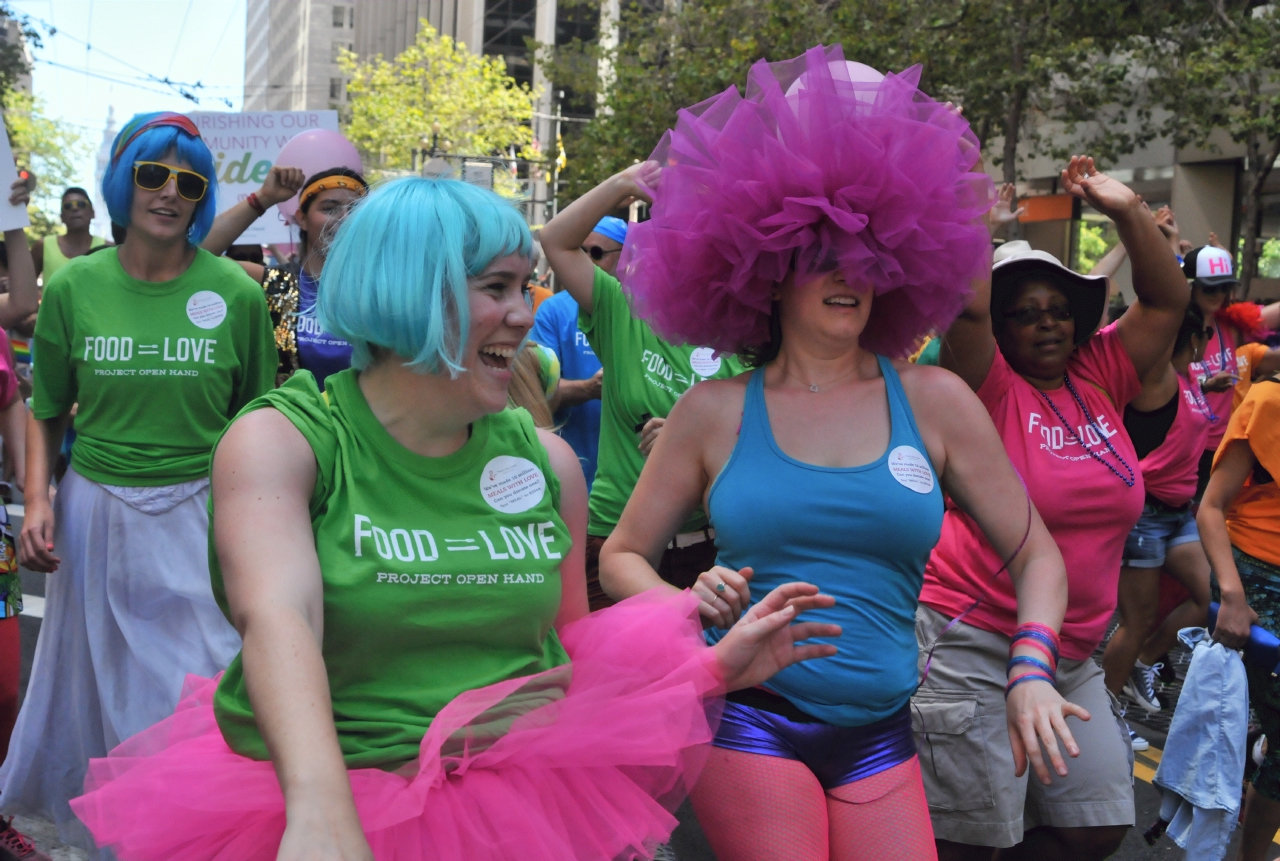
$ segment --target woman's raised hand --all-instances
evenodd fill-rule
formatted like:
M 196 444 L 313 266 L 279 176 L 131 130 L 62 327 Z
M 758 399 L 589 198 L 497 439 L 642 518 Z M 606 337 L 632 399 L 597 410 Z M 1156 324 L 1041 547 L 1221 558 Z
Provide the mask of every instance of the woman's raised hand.
M 1011 183 L 1005 183 L 999 187 L 995 204 L 987 213 L 987 220 L 989 232 L 994 235 L 1008 224 L 1014 221 L 1026 211 L 1025 207 L 1014 208 L 1015 192 L 1015 186 Z
M 22 179 L 19 179 L 12 182 L 9 199 L 9 205 L 16 207 L 25 207 L 30 203 L 31 187 L 32 183 Z
M 302 169 L 294 167 L 273 166 L 270 170 L 266 179 L 257 193 L 259 201 L 265 208 L 275 205 L 291 198 L 301 189 L 306 177 Z
M 1073 758 L 1079 756 L 1079 748 L 1065 722 L 1066 715 L 1073 715 L 1082 720 L 1090 720 L 1090 714 L 1082 707 L 1064 700 L 1055 688 L 1046 681 L 1031 681 L 1020 684 L 1008 692 L 1006 703 L 1008 731 L 1015 764 L 1015 776 L 1020 777 L 1026 770 L 1029 760 L 1039 780 L 1046 785 L 1052 783 L 1048 766 L 1045 762 L 1041 746 L 1048 752 L 1050 763 L 1058 776 L 1067 776 L 1068 770 L 1054 733 L 1061 738 L 1068 754 Z
M 1097 172 L 1093 158 L 1086 156 L 1073 156 L 1061 175 L 1061 182 L 1066 191 L 1083 200 L 1104 215 L 1118 214 L 1140 202 L 1139 196 L 1123 183 Z
M 635 164 L 614 175 L 610 180 L 616 187 L 621 206 L 626 206 L 638 199 L 652 205 L 653 200 L 652 196 L 661 173 L 661 167 L 658 162 L 650 160 Z
M 796 643 L 816 637 L 837 637 L 842 633 L 839 625 L 811 622 L 794 622 L 797 616 L 807 610 L 834 606 L 834 596 L 819 594 L 818 586 L 797 582 L 779 586 L 748 610 L 719 642 L 713 647 L 728 690 L 732 691 L 759 685 L 790 665 L 805 660 L 835 655 L 837 650 L 834 645 L 816 643 L 801 645 Z
M 701 574 L 692 588 L 693 593 L 700 598 L 699 612 L 705 623 L 718 628 L 726 629 L 731 628 L 750 604 L 750 589 L 749 582 L 754 573 L 752 567 L 745 567 L 737 571 L 720 566 L 716 566 Z

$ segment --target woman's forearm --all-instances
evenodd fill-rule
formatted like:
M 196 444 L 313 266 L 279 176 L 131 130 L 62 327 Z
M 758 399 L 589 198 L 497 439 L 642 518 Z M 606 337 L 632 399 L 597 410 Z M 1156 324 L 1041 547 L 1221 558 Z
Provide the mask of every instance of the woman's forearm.
M 657 587 L 679 592 L 678 588 L 662 580 L 651 562 L 638 553 L 611 546 L 611 540 L 606 542 L 600 553 L 599 566 L 600 584 L 607 595 L 617 602 Z
M 317 636 L 302 612 L 289 607 L 268 612 L 248 613 L 239 619 L 243 637 L 242 658 L 246 685 L 257 724 L 269 751 L 289 810 L 305 806 L 354 805 L 334 722 L 328 680 Z
M 1150 308 L 1182 312 L 1187 302 L 1186 278 L 1170 249 L 1166 238 L 1147 211 L 1139 205 L 1134 205 L 1112 215 L 1120 238 L 1131 260 L 1133 290 L 1139 301 Z
M 49 487 L 63 439 L 71 416 L 66 414 L 49 419 L 39 420 L 29 413 L 26 441 L 26 487 L 23 495 L 29 502 L 49 502 Z
M 1056 631 L 1061 628 L 1068 602 L 1068 586 L 1063 571 L 1061 556 L 1048 531 L 1037 522 L 1038 530 L 1034 530 L 1028 539 L 1028 545 L 1010 567 L 1010 572 L 1015 588 L 1019 624 L 1034 622 L 1045 625 Z
M 35 264 L 23 230 L 19 229 L 4 232 L 5 245 L 8 250 L 9 286 L 3 316 L 0 320 L 0 326 L 7 327 L 18 323 L 36 311 L 39 303 L 39 293 Z
M 202 248 L 216 255 L 223 255 L 236 241 L 260 216 L 247 200 L 243 200 L 217 216 L 209 232 L 201 244 Z
M 1224 511 L 1210 502 L 1202 502 L 1196 518 L 1202 546 L 1217 580 L 1222 597 L 1231 600 L 1244 597 L 1243 587 L 1235 564 Z
M 601 183 L 577 199 L 553 218 L 539 234 L 539 241 L 554 269 L 553 255 L 557 252 L 570 251 L 577 252 L 600 220 L 618 207 L 623 200 L 630 196 L 629 185 L 619 180 L 619 176 L 615 175 Z

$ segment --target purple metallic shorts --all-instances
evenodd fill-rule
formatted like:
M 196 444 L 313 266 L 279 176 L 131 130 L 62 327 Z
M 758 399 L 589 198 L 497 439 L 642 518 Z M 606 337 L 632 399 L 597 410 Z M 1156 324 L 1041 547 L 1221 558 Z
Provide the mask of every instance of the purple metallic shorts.
M 805 715 L 789 703 L 776 710 L 768 704 L 781 697 L 757 689 L 744 696 L 733 696 L 725 705 L 719 728 L 712 744 L 717 747 L 747 753 L 784 758 L 801 762 L 813 772 L 825 791 L 872 776 L 909 760 L 916 754 L 908 703 L 890 717 L 859 727 L 835 726 Z

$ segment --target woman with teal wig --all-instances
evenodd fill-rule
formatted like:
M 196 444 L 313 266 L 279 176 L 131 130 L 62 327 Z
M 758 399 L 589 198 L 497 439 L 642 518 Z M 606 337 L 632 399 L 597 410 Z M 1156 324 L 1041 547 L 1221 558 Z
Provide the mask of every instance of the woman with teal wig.
M 329 376 L 323 394 L 306 369 L 244 409 L 217 444 L 212 468 L 215 594 L 243 637 L 243 649 L 222 678 L 193 681 L 174 716 L 91 764 L 85 794 L 72 805 L 97 840 L 123 861 L 213 858 L 477 861 L 596 861 L 648 857 L 676 824 L 671 812 L 695 777 L 712 721 L 703 697 L 765 679 L 780 666 L 834 649 L 793 644 L 833 627 L 791 623 L 797 612 L 832 602 L 805 583 L 766 596 L 716 647 L 705 646 L 691 595 L 645 595 L 588 616 L 583 554 L 587 490 L 576 456 L 562 439 L 535 427 L 525 410 L 506 409 L 512 362 L 534 321 L 525 293 L 530 262 L 530 234 L 514 207 L 491 192 L 450 180 L 407 178 L 375 190 L 343 221 L 322 274 L 318 302 L 322 325 L 354 345 L 353 368 Z
M 213 220 L 216 189 L 211 155 L 192 120 L 177 113 L 136 115 L 117 136 L 101 187 L 113 221 L 129 228 L 123 245 L 72 260 L 47 281 L 36 324 L 32 411 L 38 430 L 28 435 L 26 515 L 18 553 L 26 568 L 50 574 L 34 669 L 0 779 L 0 807 L 7 813 L 32 813 L 55 820 L 65 841 L 93 848 L 67 803 L 81 791 L 87 762 L 172 713 L 188 672 L 211 676 L 227 667 L 239 647 L 239 636 L 221 615 L 210 587 L 206 547 L 209 455 L 218 436 L 241 407 L 271 388 L 276 354 L 263 293 L 238 265 L 196 247 Z M 66 474 L 52 503 L 49 481 L 74 409 L 75 438 Z

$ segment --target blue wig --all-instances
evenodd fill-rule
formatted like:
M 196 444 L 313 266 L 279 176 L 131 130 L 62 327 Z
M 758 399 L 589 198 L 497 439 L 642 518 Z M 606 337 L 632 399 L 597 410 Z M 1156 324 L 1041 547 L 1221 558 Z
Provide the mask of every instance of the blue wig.
M 117 137 L 113 150 L 119 148 L 130 134 L 137 134 L 111 159 L 102 178 L 102 192 L 112 221 L 126 227 L 130 225 L 130 213 L 134 195 L 133 166 L 136 161 L 159 161 L 173 151 L 178 160 L 187 162 L 192 170 L 208 179 L 209 187 L 203 199 L 197 203 L 192 222 L 187 231 L 188 242 L 197 246 L 208 234 L 216 215 L 217 180 L 213 159 L 209 149 L 202 139 L 172 125 L 156 125 L 136 133 L 135 128 L 161 116 L 163 112 L 137 115 L 126 124 Z
M 476 276 L 498 258 L 512 254 L 531 256 L 532 242 L 528 227 L 515 208 L 497 194 L 457 180 L 408 177 L 386 183 L 358 203 L 341 225 L 329 251 L 318 288 L 317 311 L 321 327 L 353 344 L 352 366 L 360 370 L 372 361 L 371 347 L 382 347 L 405 359 L 408 366 L 422 372 L 456 374 L 464 370 L 462 356 L 469 327 L 468 278 Z

